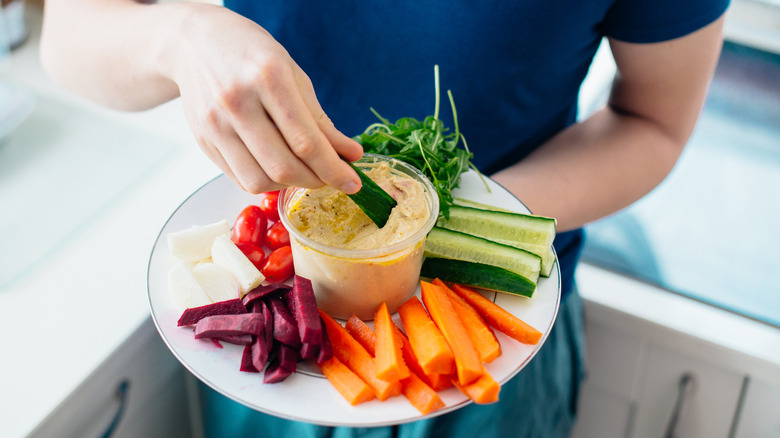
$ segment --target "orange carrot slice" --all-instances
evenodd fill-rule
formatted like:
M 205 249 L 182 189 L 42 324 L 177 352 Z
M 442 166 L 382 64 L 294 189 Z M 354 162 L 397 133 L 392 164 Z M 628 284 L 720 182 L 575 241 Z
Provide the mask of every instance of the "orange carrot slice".
M 538 343 L 542 336 L 542 333 L 486 298 L 471 288 L 458 284 L 453 284 L 452 289 L 479 312 L 489 324 L 505 334 L 522 343 L 534 345 Z
M 447 293 L 451 301 L 453 308 L 466 328 L 474 346 L 482 362 L 489 363 L 501 355 L 501 346 L 493 330 L 476 310 L 476 309 L 451 289 L 441 280 L 437 278 L 432 282 L 443 288 Z
M 318 365 L 325 376 L 341 395 L 353 406 L 374 399 L 374 393 L 370 386 L 344 364 L 336 357 L 333 356 L 328 360 L 318 364 Z
M 400 329 L 396 324 L 395 328 L 396 334 L 401 343 L 401 349 L 404 360 L 412 373 L 417 375 L 422 380 L 435 391 L 440 391 L 448 388 L 452 386 L 451 377 L 449 374 L 432 373 L 426 373 L 420 364 L 414 352 L 410 342 L 406 335 Z
M 456 374 L 444 374 L 434 373 L 432 374 L 418 375 L 422 379 L 433 389 L 436 391 L 441 391 L 449 388 L 453 386 L 452 379 Z
M 412 348 L 426 374 L 452 374 L 455 370 L 455 363 L 453 354 L 445 338 L 417 297 L 413 296 L 398 308 L 398 312 Z
M 387 381 L 393 381 L 405 379 L 409 376 L 409 370 L 402 357 L 401 346 L 395 335 L 394 324 L 392 320 L 388 309 L 384 301 L 377 309 L 374 316 L 374 322 L 376 339 L 375 362 L 376 374 L 378 378 Z
M 431 317 L 445 338 L 454 355 L 458 379 L 459 383 L 464 386 L 470 384 L 484 374 L 484 369 L 465 328 L 455 312 L 445 290 L 438 286 L 422 280 L 421 285 L 423 301 Z
M 419 377 L 415 373 L 410 373 L 409 377 L 402 381 L 403 394 L 408 400 L 420 413 L 424 415 L 444 407 L 445 405 L 435 390 L 433 389 Z
M 373 357 L 350 335 L 344 327 L 321 309 L 319 312 L 324 322 L 334 355 L 371 387 L 376 397 L 383 401 L 393 396 L 400 394 L 401 390 L 400 382 L 387 382 L 376 377 Z
M 401 349 L 404 361 L 408 368 L 435 391 L 440 391 L 452 387 L 451 373 L 444 374 L 434 372 L 430 373 L 426 373 L 420 365 L 407 336 L 394 323 L 396 336 L 401 344 Z M 355 315 L 352 315 L 346 322 L 345 327 L 352 337 L 360 343 L 372 357 L 375 355 L 375 348 L 376 338 L 374 332 L 365 322 Z M 453 360 L 453 373 L 454 371 L 454 358 Z
M 452 379 L 452 383 L 464 394 L 473 400 L 476 404 L 490 404 L 498 401 L 498 396 L 500 392 L 500 386 L 493 378 L 490 374 L 485 371 L 477 380 L 467 385 L 461 385 L 457 379 Z
M 402 381 L 403 390 L 404 394 L 413 406 L 419 410 L 422 414 L 426 414 L 445 406 L 436 391 L 445 389 L 452 386 L 451 378 L 440 374 L 426 375 L 415 356 L 408 339 L 394 322 L 393 326 L 396 337 L 401 345 L 401 349 L 404 360 L 410 371 L 410 377 Z
M 372 329 L 362 320 L 358 316 L 353 314 L 347 321 L 344 328 L 361 344 L 372 357 L 375 356 L 376 342 L 376 337 Z
M 392 327 L 396 338 L 401 347 L 405 363 L 409 368 L 410 373 L 409 377 L 401 381 L 402 392 L 412 405 L 423 414 L 427 414 L 445 406 L 436 391 L 427 380 L 410 346 L 406 337 L 393 322 Z M 374 331 L 363 321 L 353 314 L 348 320 L 345 327 L 366 349 L 372 356 L 376 343 L 376 337 Z M 444 389 L 452 385 L 451 379 L 446 376 L 436 376 L 435 382 Z M 445 381 L 449 386 L 445 386 Z

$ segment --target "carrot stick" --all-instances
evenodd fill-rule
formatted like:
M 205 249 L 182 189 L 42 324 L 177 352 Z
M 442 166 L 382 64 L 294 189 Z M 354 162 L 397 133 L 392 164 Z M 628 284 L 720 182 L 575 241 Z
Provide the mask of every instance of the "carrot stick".
M 445 291 L 441 287 L 425 281 L 421 281 L 421 285 L 423 301 L 431 317 L 443 334 L 454 355 L 458 379 L 459 383 L 464 386 L 476 380 L 484 373 L 484 369 L 465 328 L 458 317 L 454 312 L 450 300 Z
M 480 314 L 467 302 L 450 288 L 441 280 L 437 278 L 432 282 L 441 287 L 447 292 L 456 313 L 466 328 L 477 352 L 482 362 L 489 363 L 501 355 L 501 346 L 492 328 L 488 325 Z
M 396 324 L 395 329 L 397 338 L 401 341 L 401 349 L 404 360 L 412 373 L 418 377 L 435 391 L 440 391 L 448 388 L 452 386 L 451 378 L 449 374 L 431 373 L 426 373 L 420 364 L 414 352 L 410 342 L 406 335 L 405 335 Z
M 435 391 L 440 391 L 448 388 L 452 386 L 450 373 L 445 374 L 433 372 L 427 374 L 421 366 L 406 335 L 394 324 L 396 336 L 401 344 L 401 349 L 404 361 L 407 366 L 412 372 Z M 374 332 L 365 322 L 355 315 L 353 315 L 347 321 L 345 327 L 350 334 L 362 345 L 371 356 L 374 356 L 376 339 Z M 453 372 L 454 370 L 454 358 L 453 360 Z
M 347 321 L 345 327 L 350 334 L 366 349 L 369 354 L 375 357 L 376 341 L 376 336 L 373 330 L 365 322 L 355 315 L 352 315 Z M 402 343 L 408 343 L 408 340 L 400 330 L 393 324 L 395 327 L 394 331 L 397 341 L 402 347 L 402 353 L 404 349 Z M 409 366 L 409 361 L 407 356 L 404 356 L 404 360 Z M 414 360 L 416 364 L 416 356 Z
M 419 377 L 415 373 L 410 373 L 409 377 L 402 381 L 403 394 L 408 400 L 420 413 L 424 415 L 444 407 L 445 405 L 435 390 L 433 389 Z
M 322 317 L 332 348 L 333 354 L 370 386 L 378 399 L 383 401 L 392 396 L 399 395 L 401 390 L 400 382 L 387 382 L 377 378 L 375 374 L 375 369 L 373 357 L 350 335 L 344 327 L 324 311 L 320 310 L 319 312 Z
M 493 330 L 473 308 L 452 291 L 448 290 L 453 306 L 458 316 L 467 328 L 470 337 L 480 358 L 483 363 L 490 363 L 502 354 L 501 346 Z
M 424 415 L 445 406 L 436 391 L 446 389 L 452 385 L 451 378 L 440 374 L 436 374 L 429 376 L 425 374 L 415 356 L 408 339 L 403 333 L 398 326 L 393 323 L 393 327 L 396 337 L 401 345 L 401 349 L 404 361 L 410 369 L 410 377 L 402 381 L 403 393 L 410 402 L 416 408 Z
M 372 329 L 362 320 L 358 316 L 353 314 L 347 321 L 345 325 L 346 330 L 361 344 L 372 357 L 375 356 L 376 342 L 376 337 Z
M 452 382 L 452 378 L 456 374 L 449 374 L 431 373 L 433 374 L 417 375 L 422 379 L 433 389 L 436 391 L 441 391 L 449 388 L 453 386 Z
M 374 318 L 374 322 L 376 339 L 375 362 L 376 374 L 378 378 L 390 382 L 407 378 L 409 375 L 409 369 L 403 361 L 400 342 L 397 341 L 393 324 L 389 311 L 384 301 L 376 310 Z
M 452 382 L 462 393 L 466 395 L 478 404 L 490 404 L 498 401 L 498 397 L 500 390 L 500 386 L 493 378 L 490 374 L 485 371 L 477 380 L 467 385 L 461 385 L 458 380 L 453 378 Z
M 455 370 L 455 363 L 453 354 L 445 338 L 416 296 L 413 296 L 398 308 L 398 312 L 413 350 L 426 374 L 452 374 Z
M 534 345 L 538 343 L 543 334 L 537 330 L 486 298 L 471 288 L 458 284 L 453 284 L 453 290 L 476 309 L 484 317 L 487 322 L 498 330 L 518 341 L 522 343 Z
M 427 414 L 435 410 L 445 406 L 436 391 L 427 380 L 412 350 L 406 337 L 393 322 L 392 326 L 397 342 L 401 345 L 404 361 L 409 368 L 410 373 L 409 377 L 401 381 L 402 392 L 412 405 L 423 414 Z M 363 321 L 354 314 L 348 320 L 345 327 L 349 333 L 359 341 L 372 356 L 377 341 L 374 331 Z M 444 382 L 452 386 L 451 380 L 448 376 L 437 375 L 434 380 L 443 389 L 447 387 Z
M 344 364 L 336 357 L 333 356 L 330 359 L 318 364 L 322 372 L 341 395 L 353 406 L 370 400 L 374 398 L 374 393 L 370 386 Z

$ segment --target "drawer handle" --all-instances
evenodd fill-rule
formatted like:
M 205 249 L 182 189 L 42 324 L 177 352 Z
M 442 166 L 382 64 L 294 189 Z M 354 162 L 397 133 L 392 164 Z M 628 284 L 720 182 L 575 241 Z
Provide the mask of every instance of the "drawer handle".
M 120 422 L 124 414 L 129 396 L 130 380 L 125 379 L 118 384 L 115 395 L 118 400 L 117 409 L 110 423 L 105 430 L 100 436 L 100 438 L 109 438 L 114 433 Z
M 680 378 L 677 399 L 668 424 L 666 429 L 665 438 L 677 438 L 678 434 L 677 429 L 685 407 L 696 385 L 696 379 L 692 374 L 686 373 Z

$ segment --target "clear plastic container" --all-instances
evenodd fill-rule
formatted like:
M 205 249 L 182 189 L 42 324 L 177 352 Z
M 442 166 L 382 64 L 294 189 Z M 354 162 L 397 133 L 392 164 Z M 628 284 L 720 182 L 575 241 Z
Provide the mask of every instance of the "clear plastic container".
M 429 211 L 429 217 L 421 228 L 402 241 L 383 247 L 356 250 L 334 247 L 315 241 L 301 233 L 290 221 L 288 212 L 305 193 L 306 189 L 291 187 L 282 190 L 279 199 L 280 219 L 290 234 L 296 274 L 311 279 L 319 307 L 329 314 L 337 318 L 345 319 L 354 314 L 365 320 L 373 319 L 375 310 L 383 301 L 392 313 L 415 293 L 419 285 L 419 276 L 422 263 L 425 237 L 437 221 L 439 209 L 439 201 L 434 187 L 424 175 L 412 166 L 392 158 L 366 153 L 363 158 L 354 164 L 362 168 L 370 167 L 381 161 L 388 161 L 393 171 L 410 176 L 423 185 L 426 207 Z

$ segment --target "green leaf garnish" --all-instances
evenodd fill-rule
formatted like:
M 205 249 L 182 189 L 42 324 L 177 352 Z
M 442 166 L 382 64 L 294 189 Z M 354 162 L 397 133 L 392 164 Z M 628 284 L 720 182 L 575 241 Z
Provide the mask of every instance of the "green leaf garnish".
M 363 146 L 365 152 L 389 156 L 405 162 L 415 167 L 425 174 L 433 184 L 440 201 L 440 212 L 445 218 L 449 218 L 449 206 L 454 204 L 452 193 L 459 185 L 461 175 L 470 168 L 474 169 L 482 179 L 481 174 L 471 161 L 473 154 L 469 151 L 464 136 L 459 130 L 457 114 L 452 93 L 447 91 L 452 110 L 455 130 L 451 132 L 438 117 L 440 96 L 438 64 L 434 68 L 435 78 L 435 92 L 436 96 L 434 114 L 421 121 L 410 117 L 401 118 L 394 123 L 383 117 L 374 109 L 370 109 L 381 122 L 369 125 L 361 135 L 353 138 Z M 458 147 L 462 140 L 463 148 Z M 486 188 L 490 190 L 483 178 Z

